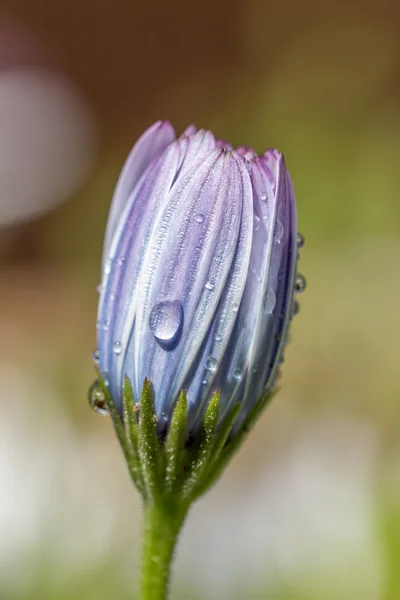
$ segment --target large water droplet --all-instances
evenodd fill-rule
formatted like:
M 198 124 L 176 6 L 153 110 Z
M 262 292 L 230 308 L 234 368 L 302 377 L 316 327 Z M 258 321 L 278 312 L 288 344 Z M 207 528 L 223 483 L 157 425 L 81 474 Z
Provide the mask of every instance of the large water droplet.
M 196 215 L 195 219 L 197 223 L 202 223 L 204 220 L 204 215 L 199 213 L 199 214 Z
M 297 274 L 295 285 L 295 292 L 299 294 L 304 292 L 306 288 L 306 281 L 304 276 L 300 274 Z
M 303 235 L 299 232 L 297 234 L 297 248 L 299 249 L 303 247 L 305 243 L 305 239 Z
M 232 308 L 233 312 L 237 312 L 239 307 L 237 303 L 233 303 L 232 306 Z
M 155 338 L 164 349 L 173 349 L 174 345 L 179 341 L 179 336 L 182 330 L 184 315 L 183 307 L 180 301 L 175 300 L 173 301 L 164 301 L 159 303 L 154 306 L 150 314 L 149 321 L 149 327 Z
M 282 222 L 279 220 L 277 220 L 275 227 L 275 241 L 279 243 L 281 240 L 283 236 L 284 232 L 284 228 Z
M 119 341 L 115 341 L 113 345 L 113 352 L 117 355 L 121 354 L 122 349 L 121 346 L 121 342 Z
M 205 284 L 205 288 L 210 291 L 214 290 L 215 286 L 215 285 L 212 281 L 208 280 Z
M 112 263 L 112 259 L 108 259 L 105 263 L 104 270 L 104 272 L 106 275 L 110 273 L 111 271 Z
M 213 371 L 216 369 L 217 365 L 217 359 L 214 357 L 211 356 L 207 359 L 206 364 L 206 369 L 212 371 Z
M 108 415 L 108 410 L 105 395 L 99 380 L 96 380 L 90 388 L 89 393 L 89 403 L 92 409 L 98 413 L 102 415 Z
M 100 354 L 98 349 L 95 349 L 92 354 L 92 358 L 93 362 L 96 367 L 99 365 L 100 361 Z
M 276 303 L 276 296 L 273 290 L 269 288 L 266 291 L 264 298 L 264 310 L 269 313 L 273 313 L 272 312 L 275 307 Z

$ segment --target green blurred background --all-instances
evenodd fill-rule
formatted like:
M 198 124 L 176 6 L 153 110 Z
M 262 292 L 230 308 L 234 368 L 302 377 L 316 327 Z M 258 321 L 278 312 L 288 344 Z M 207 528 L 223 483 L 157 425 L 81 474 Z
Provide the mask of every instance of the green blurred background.
M 400 176 L 400 5 L 392 0 L 272 3 L 267 0 L 194 1 L 76 0 L 3 0 L 0 16 L 0 594 L 2 600 L 132 599 L 140 542 L 140 500 L 130 483 L 110 423 L 89 410 L 85 393 L 94 376 L 90 355 L 95 345 L 97 292 L 103 231 L 113 188 L 125 157 L 138 135 L 154 121 L 167 117 L 179 132 L 192 122 L 237 145 L 248 144 L 260 151 L 273 145 L 285 153 L 298 200 L 299 226 L 307 241 L 299 265 L 309 284 L 294 325 L 283 374 L 283 388 L 217 486 L 192 510 L 178 547 L 172 587 L 173 599 L 397 600 L 400 596 L 400 473 L 399 414 Z

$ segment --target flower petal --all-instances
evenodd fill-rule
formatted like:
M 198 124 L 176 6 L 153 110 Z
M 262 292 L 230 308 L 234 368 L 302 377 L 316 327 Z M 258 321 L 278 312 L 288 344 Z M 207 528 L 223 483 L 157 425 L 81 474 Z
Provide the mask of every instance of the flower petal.
M 125 163 L 116 186 L 112 202 L 108 219 L 103 250 L 103 267 L 108 257 L 111 242 L 117 226 L 118 220 L 125 205 L 140 177 L 154 158 L 158 155 L 176 138 L 174 130 L 170 123 L 166 121 L 158 121 L 147 130 L 138 140 L 131 151 Z

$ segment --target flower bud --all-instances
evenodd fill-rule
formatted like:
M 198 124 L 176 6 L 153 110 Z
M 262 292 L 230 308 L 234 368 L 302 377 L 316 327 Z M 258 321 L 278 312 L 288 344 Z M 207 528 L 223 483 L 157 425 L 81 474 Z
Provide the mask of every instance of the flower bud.
M 243 147 L 233 150 L 228 143 L 215 139 L 211 132 L 190 127 L 177 139 L 169 122 L 158 122 L 143 134 L 129 155 L 115 190 L 105 236 L 98 316 L 98 350 L 99 368 L 118 411 L 122 411 L 122 395 L 125 376 L 129 378 L 136 403 L 140 398 L 145 378 L 152 383 L 154 409 L 160 433 L 168 428 L 173 410 L 182 389 L 186 389 L 188 408 L 188 430 L 194 432 L 198 427 L 215 389 L 220 389 L 220 421 L 238 401 L 240 408 L 234 428 L 239 427 L 262 394 L 275 386 L 291 319 L 298 309 L 293 297 L 296 290 L 297 232 L 295 201 L 291 182 L 282 154 L 275 150 L 268 150 L 260 157 L 251 148 Z

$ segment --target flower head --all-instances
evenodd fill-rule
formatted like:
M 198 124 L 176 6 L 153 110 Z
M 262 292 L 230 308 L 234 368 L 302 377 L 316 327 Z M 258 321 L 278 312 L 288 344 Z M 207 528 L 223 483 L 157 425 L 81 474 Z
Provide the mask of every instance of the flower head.
M 160 432 L 168 427 L 173 409 L 182 389 L 187 393 L 189 430 L 195 430 L 214 391 L 220 389 L 220 420 L 240 400 L 241 407 L 235 427 L 239 426 L 264 391 L 274 389 L 290 323 L 297 305 L 294 299 L 296 274 L 297 236 L 295 201 L 291 182 L 282 154 L 268 149 L 262 157 L 246 146 L 233 150 L 228 143 L 215 139 L 211 132 L 190 127 L 177 139 L 169 122 L 156 122 L 138 141 L 129 155 L 117 185 L 110 211 L 104 243 L 98 322 L 99 367 L 117 409 L 121 412 L 124 378 L 129 377 L 135 398 L 139 400 L 145 377 L 152 383 L 154 408 Z

